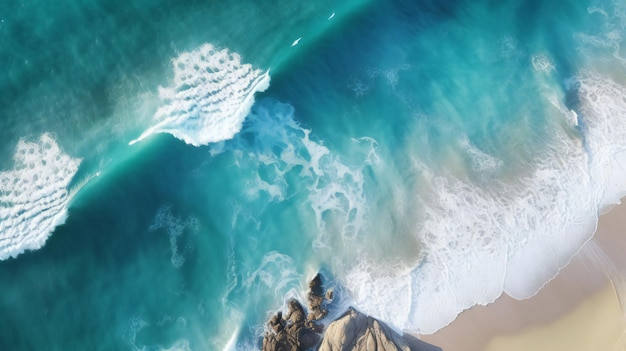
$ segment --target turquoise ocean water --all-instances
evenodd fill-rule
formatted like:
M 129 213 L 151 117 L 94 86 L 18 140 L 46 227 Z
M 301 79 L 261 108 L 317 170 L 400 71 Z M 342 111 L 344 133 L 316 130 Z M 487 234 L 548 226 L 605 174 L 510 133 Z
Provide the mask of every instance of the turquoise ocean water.
M 233 1 L 30 1 L 0 2 L 0 350 L 244 350 L 258 348 L 265 318 L 291 297 L 304 296 L 307 281 L 320 269 L 340 295 L 333 303 L 338 311 L 349 304 L 388 322 L 397 329 L 429 334 L 451 322 L 463 309 L 493 301 L 503 292 L 520 299 L 530 297 L 557 273 L 593 234 L 599 214 L 626 192 L 626 47 L 626 4 L 618 0 L 551 1 L 324 1 L 316 3 Z

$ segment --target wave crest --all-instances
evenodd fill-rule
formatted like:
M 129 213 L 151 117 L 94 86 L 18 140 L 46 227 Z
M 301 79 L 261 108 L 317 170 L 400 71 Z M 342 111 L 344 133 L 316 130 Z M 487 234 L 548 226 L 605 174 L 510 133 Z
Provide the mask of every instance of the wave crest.
M 168 133 L 188 144 L 198 146 L 230 139 L 240 131 L 243 122 L 254 102 L 254 93 L 267 90 L 270 81 L 269 70 L 264 73 L 248 64 L 241 63 L 241 56 L 226 49 L 219 50 L 210 44 L 205 44 L 196 50 L 183 53 L 172 61 L 174 73 L 174 78 L 169 87 L 160 87 L 159 94 L 163 104 L 154 115 L 157 124 L 147 130 L 138 138 L 130 142 L 131 145 L 155 133 Z
M 31 142 L 22 139 L 18 143 L 13 157 L 14 161 L 14 169 L 0 172 L 0 260 L 15 257 L 27 250 L 33 250 L 41 248 L 56 226 L 62 224 L 65 220 L 67 213 L 66 209 L 71 197 L 67 189 L 80 164 L 81 160 L 72 158 L 63 152 L 52 137 L 47 133 L 40 136 L 38 140 Z

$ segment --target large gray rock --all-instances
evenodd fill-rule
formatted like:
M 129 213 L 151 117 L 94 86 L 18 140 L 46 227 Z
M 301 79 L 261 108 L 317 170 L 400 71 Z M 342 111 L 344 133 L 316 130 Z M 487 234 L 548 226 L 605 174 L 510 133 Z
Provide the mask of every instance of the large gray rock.
M 318 350 L 321 351 L 411 351 L 410 347 L 404 339 L 383 323 L 371 317 L 365 315 L 353 309 L 349 309 L 343 316 L 329 324 L 327 328 L 323 339 Z

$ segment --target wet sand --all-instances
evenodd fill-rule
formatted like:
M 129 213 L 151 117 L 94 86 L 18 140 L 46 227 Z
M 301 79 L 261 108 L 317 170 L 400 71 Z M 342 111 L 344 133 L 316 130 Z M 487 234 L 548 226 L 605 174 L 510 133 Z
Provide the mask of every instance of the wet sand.
M 620 297 L 626 296 L 626 218 L 626 205 L 620 205 L 600 217 L 598 229 L 594 237 L 556 278 L 549 283 L 535 296 L 527 300 L 519 301 L 504 295 L 488 306 L 476 306 L 464 312 L 451 324 L 432 335 L 423 335 L 420 339 L 441 347 L 446 351 L 497 351 L 540 350 L 597 351 L 626 350 L 624 314 Z

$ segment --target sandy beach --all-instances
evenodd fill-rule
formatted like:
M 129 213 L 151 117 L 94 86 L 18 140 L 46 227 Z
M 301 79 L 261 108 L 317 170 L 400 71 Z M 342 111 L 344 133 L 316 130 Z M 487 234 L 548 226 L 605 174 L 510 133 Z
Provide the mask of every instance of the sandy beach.
M 626 205 L 622 204 L 601 216 L 595 236 L 572 260 L 564 269 L 535 296 L 527 300 L 519 301 L 504 295 L 488 306 L 476 306 L 462 313 L 454 322 L 432 335 L 422 335 L 421 339 L 450 351 L 502 351 L 535 350 L 602 351 L 626 350 L 626 325 L 620 297 L 624 298 L 626 269 Z

